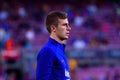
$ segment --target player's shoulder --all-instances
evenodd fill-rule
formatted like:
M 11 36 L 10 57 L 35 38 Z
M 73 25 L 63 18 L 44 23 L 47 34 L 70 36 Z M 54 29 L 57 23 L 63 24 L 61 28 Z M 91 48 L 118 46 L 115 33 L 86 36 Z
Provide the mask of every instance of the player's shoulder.
M 40 51 L 51 51 L 53 50 L 49 47 L 51 46 L 44 46 L 42 47 L 41 47 Z
M 43 56 L 51 56 L 55 57 L 55 52 L 54 52 L 52 48 L 51 50 L 51 48 L 47 46 L 43 46 L 38 53 L 38 57 Z
M 58 47 L 53 44 L 47 43 L 49 44 L 45 44 L 41 49 L 46 49 L 56 51 L 54 50 Z
M 47 52 L 51 53 L 55 53 L 56 49 L 56 47 L 52 45 L 45 45 L 41 47 L 39 52 L 41 53 L 45 52 L 49 53 Z

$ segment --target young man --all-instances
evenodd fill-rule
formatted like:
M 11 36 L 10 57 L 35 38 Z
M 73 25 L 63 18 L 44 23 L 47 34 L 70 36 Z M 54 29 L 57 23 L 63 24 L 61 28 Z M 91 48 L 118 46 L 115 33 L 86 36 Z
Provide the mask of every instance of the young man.
M 64 51 L 65 45 L 64 43 L 67 38 L 68 40 L 69 33 L 71 29 L 69 25 L 68 18 L 67 19 L 67 14 L 64 12 L 54 11 L 50 13 L 49 13 L 46 19 L 46 27 L 48 31 L 50 34 L 50 36 L 47 43 L 43 46 L 38 54 L 37 59 L 36 76 L 36 80 L 70 80 L 69 69 L 68 64 Z

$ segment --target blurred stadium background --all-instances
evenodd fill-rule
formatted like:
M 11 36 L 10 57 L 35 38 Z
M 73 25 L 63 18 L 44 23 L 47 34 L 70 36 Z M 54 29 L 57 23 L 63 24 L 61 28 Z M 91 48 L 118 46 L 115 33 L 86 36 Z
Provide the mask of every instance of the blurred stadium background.
M 49 11 L 55 10 L 59 10 L 67 12 L 69 17 L 70 25 L 72 29 L 70 34 L 70 38 L 67 40 L 66 53 L 69 63 L 71 75 L 72 80 L 120 80 L 120 1 L 118 0 L 42 0 L 44 1 L 36 0 L 0 0 L 0 80 L 35 80 L 35 76 L 36 58 L 37 53 L 43 44 L 46 42 L 49 35 L 45 28 L 44 21 L 44 19 L 46 15 Z

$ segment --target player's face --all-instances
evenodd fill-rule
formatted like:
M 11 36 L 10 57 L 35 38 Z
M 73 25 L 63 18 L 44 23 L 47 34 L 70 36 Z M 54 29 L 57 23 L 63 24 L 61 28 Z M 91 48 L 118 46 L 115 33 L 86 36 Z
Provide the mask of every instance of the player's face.
M 58 26 L 56 28 L 56 35 L 60 40 L 64 40 L 68 39 L 71 28 L 69 25 L 68 19 L 67 18 L 65 19 L 58 19 Z

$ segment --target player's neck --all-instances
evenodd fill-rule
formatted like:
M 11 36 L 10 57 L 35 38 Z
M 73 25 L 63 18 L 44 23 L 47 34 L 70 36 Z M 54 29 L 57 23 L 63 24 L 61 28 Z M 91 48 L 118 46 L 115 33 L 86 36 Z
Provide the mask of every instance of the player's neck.
M 65 41 L 60 39 L 55 35 L 51 34 L 50 37 L 60 43 L 64 44 L 65 42 Z

